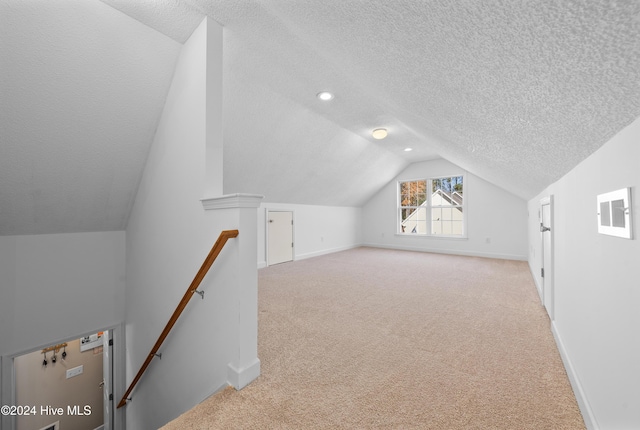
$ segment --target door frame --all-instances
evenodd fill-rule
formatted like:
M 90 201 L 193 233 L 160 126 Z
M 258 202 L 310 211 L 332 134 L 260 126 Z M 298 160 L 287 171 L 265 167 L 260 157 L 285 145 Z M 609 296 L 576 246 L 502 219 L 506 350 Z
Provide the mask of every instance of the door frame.
M 39 346 L 0 357 L 0 405 L 15 405 L 16 397 L 16 388 L 14 358 L 40 350 L 54 344 L 58 344 L 81 338 L 102 331 L 108 331 L 113 340 L 113 349 L 110 354 L 112 374 L 111 379 L 113 383 L 112 389 L 113 393 L 112 412 L 112 430 L 125 429 L 125 412 L 123 408 L 117 410 L 115 406 L 119 395 L 126 391 L 125 357 L 125 337 L 124 322 L 104 328 L 90 331 L 62 339 L 55 340 Z M 15 430 L 16 426 L 15 416 L 0 416 L 0 430 Z
M 103 338 L 103 383 L 103 414 L 104 420 L 102 430 L 114 430 L 115 396 L 113 385 L 113 368 L 114 364 L 113 353 L 113 340 L 114 338 L 112 330 L 104 330 L 105 335 Z M 111 397 L 109 400 L 109 393 Z
M 291 213 L 292 223 L 292 244 L 293 242 L 292 251 L 292 260 L 290 261 L 295 261 L 295 248 L 296 244 L 295 235 L 295 211 L 287 209 L 271 209 L 267 208 L 265 214 L 265 264 L 268 268 L 269 264 L 269 214 L 272 212 L 286 212 Z
M 541 246 L 540 265 L 541 269 L 542 295 L 542 303 L 552 321 L 555 319 L 555 293 L 554 274 L 555 270 L 554 263 L 554 238 L 555 234 L 554 221 L 554 195 L 550 195 L 540 199 L 540 242 Z M 545 235 L 543 231 L 544 206 L 549 206 L 549 226 L 544 226 L 549 228 L 548 234 L 549 244 L 549 267 L 545 267 Z M 550 305 L 548 309 L 546 305 L 547 300 Z M 544 276 L 542 276 L 542 269 L 544 272 Z

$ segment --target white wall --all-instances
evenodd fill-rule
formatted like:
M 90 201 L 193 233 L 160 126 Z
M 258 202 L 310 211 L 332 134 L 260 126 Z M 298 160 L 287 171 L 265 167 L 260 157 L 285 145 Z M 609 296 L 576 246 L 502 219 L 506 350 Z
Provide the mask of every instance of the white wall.
M 200 200 L 205 194 L 221 190 L 222 171 L 215 172 L 216 160 L 209 164 L 210 149 L 222 144 L 219 133 L 211 133 L 215 121 L 208 117 L 220 109 L 208 110 L 218 100 L 208 100 L 216 91 L 205 90 L 208 85 L 221 85 L 219 70 L 212 70 L 211 56 L 222 56 L 222 28 L 206 18 L 183 47 L 136 198 L 127 229 L 127 287 L 126 296 L 127 380 L 131 381 L 144 361 L 222 230 L 238 228 L 228 211 L 205 211 Z M 238 323 L 236 284 L 237 239 L 230 239 L 199 288 L 206 292 L 204 300 L 194 295 L 160 350 L 163 359 L 154 359 L 127 403 L 127 427 L 133 429 L 156 429 L 192 407 L 227 383 L 227 366 L 238 354 L 238 331 L 232 328 Z M 257 276 L 254 238 L 252 248 L 251 265 Z M 250 232 L 244 234 L 255 237 L 255 217 Z
M 308 258 L 355 247 L 362 244 L 361 208 L 271 203 L 263 202 L 258 211 L 258 267 L 266 267 L 266 214 L 268 210 L 274 210 L 292 211 L 294 215 L 294 260 Z
M 97 232 L 93 233 L 83 233 L 0 237 L 0 355 L 2 362 L 0 384 L 0 404 L 14 404 L 13 357 L 30 351 L 106 328 L 116 326 L 124 321 L 125 279 L 125 232 Z M 0 428 L 11 429 L 12 417 L 4 416 L 0 418 Z
M 512 259 L 527 260 L 527 206 L 525 201 L 502 189 L 489 183 L 443 159 L 439 159 L 411 164 L 364 205 L 362 212 L 362 221 L 363 241 L 365 245 L 411 250 Z M 465 173 L 464 196 L 466 201 L 467 235 L 466 239 L 401 235 L 396 234 L 398 222 L 397 199 L 397 181 L 443 176 L 455 176 Z
M 0 237 L 0 318 L 0 355 L 13 355 L 30 351 L 45 345 L 116 325 L 124 320 L 125 276 L 125 232 L 97 232 L 93 233 L 83 233 Z
M 538 214 L 540 198 L 553 194 L 555 201 L 555 257 L 554 261 L 555 317 L 552 326 L 586 421 L 590 428 L 607 430 L 640 429 L 640 243 L 637 238 L 640 227 L 640 208 L 637 188 L 640 183 L 640 118 L 615 136 L 599 150 L 550 187 L 529 201 L 529 238 L 530 248 L 529 263 L 537 283 L 541 285 L 539 275 L 541 250 Z M 632 187 L 634 240 L 597 234 L 596 195 L 626 187 Z

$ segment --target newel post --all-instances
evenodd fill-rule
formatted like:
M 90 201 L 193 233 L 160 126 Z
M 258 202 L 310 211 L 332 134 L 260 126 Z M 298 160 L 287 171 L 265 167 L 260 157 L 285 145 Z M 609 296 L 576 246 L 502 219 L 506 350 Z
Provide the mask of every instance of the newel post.
M 230 321 L 229 329 L 234 331 L 234 338 L 237 342 L 233 349 L 227 371 L 228 383 L 237 389 L 242 389 L 260 375 L 260 362 L 257 349 L 258 320 L 257 235 L 257 224 L 258 208 L 264 196 L 249 194 L 233 194 L 201 200 L 206 211 L 216 210 L 216 218 L 223 219 L 228 228 L 235 228 L 240 232 L 236 240 L 235 250 L 236 254 L 232 290 L 232 300 L 230 304 L 238 320 Z

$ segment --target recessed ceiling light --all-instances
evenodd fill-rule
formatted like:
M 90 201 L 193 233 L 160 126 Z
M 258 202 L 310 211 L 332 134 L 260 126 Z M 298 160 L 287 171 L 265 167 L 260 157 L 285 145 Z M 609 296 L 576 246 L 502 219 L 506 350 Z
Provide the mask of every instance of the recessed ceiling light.
M 386 129 L 382 128 L 378 128 L 378 129 L 373 130 L 372 135 L 374 138 L 379 140 L 384 138 L 387 137 L 388 133 Z
M 406 152 L 412 151 L 412 148 L 408 147 L 403 150 Z
M 317 98 L 324 101 L 328 101 L 334 98 L 334 96 L 332 93 L 325 91 L 324 91 L 317 94 Z

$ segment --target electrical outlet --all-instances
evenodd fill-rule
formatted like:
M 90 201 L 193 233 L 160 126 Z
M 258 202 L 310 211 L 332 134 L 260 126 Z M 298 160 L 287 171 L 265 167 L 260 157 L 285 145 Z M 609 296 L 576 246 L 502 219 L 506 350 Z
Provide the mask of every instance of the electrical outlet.
M 83 365 L 81 365 L 74 368 L 66 370 L 66 379 L 68 379 L 82 374 L 83 372 Z

